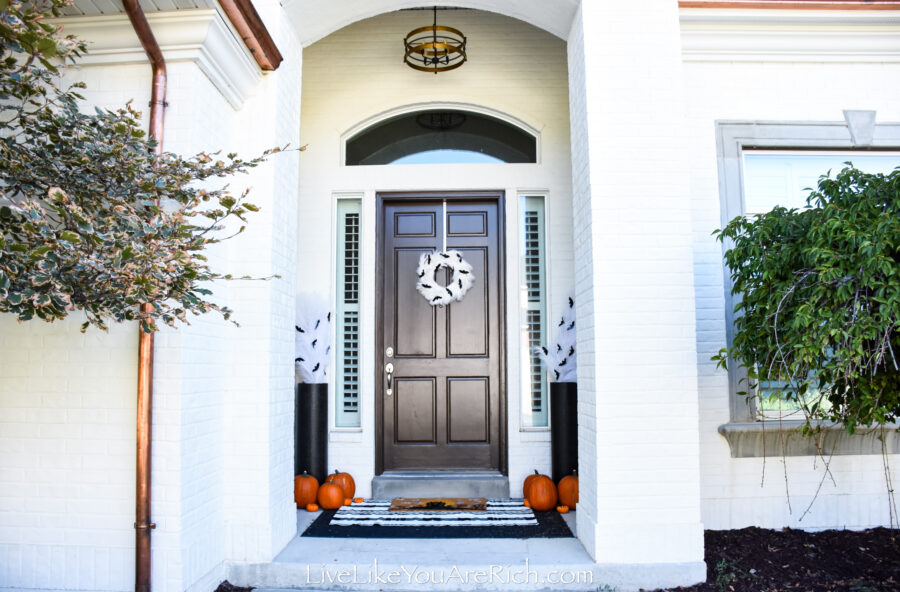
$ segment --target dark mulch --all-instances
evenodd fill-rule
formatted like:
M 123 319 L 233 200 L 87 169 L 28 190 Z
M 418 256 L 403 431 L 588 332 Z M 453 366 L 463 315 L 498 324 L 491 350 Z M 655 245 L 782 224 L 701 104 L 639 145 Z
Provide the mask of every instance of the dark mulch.
M 215 592 L 250 592 L 254 589 L 251 587 L 243 587 L 235 586 L 226 580 L 218 586 Z
M 690 587 L 671 589 L 687 592 L 900 592 L 900 532 L 883 528 L 860 531 L 835 531 L 809 532 L 790 529 L 776 531 L 752 527 L 738 530 L 705 531 L 705 559 L 708 567 L 707 582 Z

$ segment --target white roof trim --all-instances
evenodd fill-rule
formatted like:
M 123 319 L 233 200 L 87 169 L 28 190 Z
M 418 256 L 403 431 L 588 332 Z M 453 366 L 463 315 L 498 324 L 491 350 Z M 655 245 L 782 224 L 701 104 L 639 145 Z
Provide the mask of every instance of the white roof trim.
M 680 11 L 682 54 L 685 62 L 723 61 L 860 62 L 900 62 L 900 11 L 784 10 L 740 9 L 695 9 L 687 8 Z
M 194 62 L 235 109 L 240 109 L 246 99 L 251 96 L 256 84 L 262 77 L 260 70 L 244 44 L 218 9 L 197 9 L 150 13 L 146 17 L 168 63 Z M 147 63 L 147 58 L 127 16 L 123 15 L 105 15 L 101 16 L 80 16 L 60 18 L 53 22 L 63 26 L 64 32 L 74 34 L 88 43 L 88 53 L 77 61 L 82 66 Z

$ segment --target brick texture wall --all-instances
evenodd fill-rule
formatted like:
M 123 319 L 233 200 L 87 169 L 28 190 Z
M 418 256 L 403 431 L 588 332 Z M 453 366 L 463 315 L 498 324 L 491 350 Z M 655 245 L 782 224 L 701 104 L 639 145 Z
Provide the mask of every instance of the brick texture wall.
M 677 6 L 664 0 L 646 5 L 583 3 L 569 37 L 569 57 L 573 163 L 575 259 L 579 308 L 579 436 L 583 451 L 579 460 L 582 489 L 578 515 L 579 537 L 598 563 L 702 563 L 702 527 L 700 523 L 695 330 L 689 187 L 685 153 L 672 149 L 683 135 L 684 115 Z
M 775 451 L 769 459 L 731 459 L 727 442 L 717 433 L 717 427 L 730 420 L 727 377 L 709 358 L 725 345 L 725 310 L 721 245 L 709 235 L 722 224 L 716 164 L 715 120 L 843 121 L 842 109 L 876 109 L 878 122 L 900 122 L 900 108 L 895 98 L 900 90 L 900 66 L 897 62 L 871 63 L 765 63 L 761 61 L 726 62 L 687 60 L 684 66 L 684 85 L 687 96 L 688 128 L 680 144 L 689 155 L 696 296 L 698 378 L 700 387 L 700 416 L 703 522 L 708 528 L 721 529 L 754 525 L 776 528 L 787 526 L 803 528 L 860 528 L 889 523 L 888 494 L 880 455 L 834 457 L 829 469 L 835 480 L 827 477 L 809 513 L 801 519 L 825 476 L 822 460 L 809 457 L 791 457 L 784 463 Z M 893 468 L 900 460 L 895 454 L 888 459 Z M 785 487 L 785 468 L 787 473 L 790 507 Z

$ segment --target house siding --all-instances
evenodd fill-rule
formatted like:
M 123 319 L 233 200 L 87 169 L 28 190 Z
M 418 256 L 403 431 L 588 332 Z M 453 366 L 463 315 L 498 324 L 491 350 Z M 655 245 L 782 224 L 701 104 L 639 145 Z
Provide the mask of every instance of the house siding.
M 233 307 L 240 329 L 212 315 L 190 319 L 192 324 L 175 330 L 164 328 L 156 336 L 154 390 L 152 479 L 152 576 L 155 591 L 212 590 L 226 575 L 226 560 L 271 560 L 297 531 L 292 493 L 293 421 L 293 333 L 298 151 L 282 153 L 230 183 L 235 195 L 251 186 L 250 201 L 261 207 L 242 236 L 208 250 L 211 267 L 237 275 L 280 276 L 269 281 L 216 283 L 214 300 Z M 130 590 L 134 581 L 135 403 L 138 331 L 135 325 L 113 325 L 108 335 L 94 328 L 81 335 L 78 318 L 50 325 L 34 322 L 18 325 L 12 316 L 0 317 L 0 518 L 0 589 Z M 234 53 L 187 54 L 183 48 L 167 50 L 167 17 L 150 15 L 169 61 L 165 149 L 184 154 L 221 150 L 249 157 L 275 146 L 298 146 L 299 122 L 300 49 L 277 4 L 257 4 L 258 11 L 270 20 L 280 48 L 292 54 L 291 62 L 259 82 L 237 111 L 234 92 L 226 96 L 200 66 L 234 58 Z M 67 80 L 86 82 L 86 104 L 116 109 L 130 99 L 140 111 L 150 94 L 150 68 L 144 64 L 129 64 L 131 47 L 126 43 L 121 54 L 117 48 L 101 54 L 104 65 L 87 64 L 67 74 Z M 117 17 L 101 17 L 78 32 L 112 31 L 103 41 L 127 38 Z M 186 17 L 205 22 L 222 16 L 187 11 Z
M 793 457 L 782 459 L 778 450 L 771 450 L 768 458 L 731 458 L 727 442 L 716 430 L 730 419 L 727 373 L 716 369 L 710 357 L 725 346 L 725 310 L 722 248 L 709 233 L 721 226 L 721 209 L 716 165 L 715 120 L 843 121 L 843 109 L 875 109 L 878 122 L 900 122 L 900 107 L 896 101 L 900 68 L 898 61 L 859 62 L 773 63 L 746 57 L 741 62 L 685 59 L 684 76 L 687 98 L 688 130 L 681 147 L 690 155 L 689 167 L 691 183 L 697 330 L 697 362 L 700 393 L 700 417 L 703 524 L 710 529 L 724 529 L 748 526 L 812 528 L 861 528 L 889 524 L 888 494 L 880 455 L 835 456 L 828 467 L 833 479 L 825 476 L 823 458 Z M 887 457 L 893 468 L 900 463 L 900 455 Z M 900 485 L 895 470 L 894 491 Z
M 594 441 L 579 460 L 581 489 L 578 517 L 579 537 L 598 563 L 658 564 L 647 569 L 665 571 L 661 565 L 679 564 L 691 573 L 680 582 L 704 574 L 702 528 L 700 521 L 694 298 L 691 245 L 690 196 L 685 152 L 674 149 L 685 127 L 677 6 L 662 1 L 638 5 L 583 3 L 569 39 L 573 103 L 573 175 L 576 185 L 576 258 L 579 302 L 589 301 L 585 309 L 579 309 L 579 340 L 585 339 L 594 348 L 579 352 L 579 417 L 581 442 Z

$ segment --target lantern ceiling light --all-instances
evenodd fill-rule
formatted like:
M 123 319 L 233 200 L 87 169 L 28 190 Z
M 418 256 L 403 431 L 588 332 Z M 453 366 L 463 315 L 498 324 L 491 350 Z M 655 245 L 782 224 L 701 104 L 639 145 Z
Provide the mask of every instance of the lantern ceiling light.
M 456 69 L 466 62 L 466 37 L 458 30 L 450 27 L 437 25 L 437 7 L 434 6 L 434 20 L 432 25 L 415 29 L 409 32 L 404 40 L 405 53 L 404 62 L 412 68 L 420 71 L 437 73 Z

